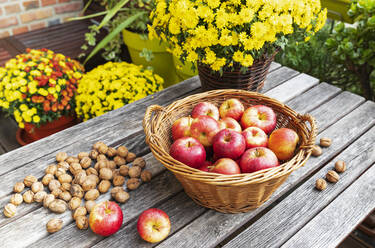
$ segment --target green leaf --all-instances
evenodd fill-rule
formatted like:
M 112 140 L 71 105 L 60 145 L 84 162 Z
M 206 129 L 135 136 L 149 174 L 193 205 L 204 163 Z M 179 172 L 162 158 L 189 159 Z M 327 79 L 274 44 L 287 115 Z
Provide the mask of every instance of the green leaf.
M 116 15 L 119 10 L 127 3 L 130 1 L 128 0 L 123 0 L 119 2 L 113 7 L 113 8 L 109 10 L 108 14 L 104 17 L 98 28 L 100 29 L 101 28 L 106 25 L 111 18 L 115 15 Z
M 93 50 L 89 55 L 84 62 L 84 64 L 101 49 L 109 42 L 118 34 L 124 29 L 128 26 L 138 18 L 146 12 L 140 12 L 128 18 L 128 19 L 123 22 L 118 26 L 101 41 Z

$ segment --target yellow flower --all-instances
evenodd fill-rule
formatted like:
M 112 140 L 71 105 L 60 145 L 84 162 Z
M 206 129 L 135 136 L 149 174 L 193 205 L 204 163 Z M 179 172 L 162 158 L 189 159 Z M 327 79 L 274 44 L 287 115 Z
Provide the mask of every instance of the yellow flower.
M 36 115 L 34 115 L 33 118 L 33 122 L 35 123 L 39 123 L 40 121 L 40 117 Z
M 233 60 L 237 62 L 242 62 L 243 60 L 243 52 L 239 51 L 236 51 L 233 56 Z
M 253 63 L 253 57 L 251 55 L 247 54 L 244 56 L 244 60 L 242 61 L 242 65 L 246 67 L 250 67 Z

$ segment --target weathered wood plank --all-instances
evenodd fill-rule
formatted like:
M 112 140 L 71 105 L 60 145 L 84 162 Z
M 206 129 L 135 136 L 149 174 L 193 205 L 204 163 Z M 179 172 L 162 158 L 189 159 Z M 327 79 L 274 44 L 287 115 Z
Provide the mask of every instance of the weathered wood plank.
M 340 208 L 340 204 L 335 204 L 332 200 L 354 181 L 370 166 L 375 162 L 375 126 L 347 148 L 337 157 L 331 162 L 326 165 L 268 212 L 230 241 L 223 247 L 239 247 L 243 246 L 249 242 L 256 247 L 279 247 L 325 207 L 329 204 L 329 208 Z M 306 244 L 303 240 L 319 240 L 319 235 L 313 235 L 328 229 L 336 231 L 325 232 L 334 240 L 340 232 L 332 227 L 335 223 L 346 222 L 343 220 L 356 212 L 354 219 L 360 216 L 365 217 L 372 209 L 374 205 L 369 210 L 364 195 L 374 193 L 375 188 L 372 184 L 369 192 L 361 192 L 360 197 L 355 197 L 363 199 L 364 207 L 360 206 L 359 201 L 348 201 L 344 204 L 347 210 L 346 215 L 338 215 L 334 214 L 328 218 L 326 228 L 322 222 L 318 225 L 314 226 L 315 232 L 308 232 L 310 235 L 300 236 L 299 241 L 301 245 L 291 245 L 288 247 L 313 247 Z M 328 184 L 327 189 L 321 192 L 315 189 L 315 181 L 319 178 L 325 177 L 326 172 L 334 167 L 334 163 L 338 160 L 347 161 L 347 172 L 340 174 L 340 180 L 335 184 Z M 341 237 L 349 234 L 352 229 L 345 228 L 346 232 L 342 232 Z M 324 247 L 334 247 L 334 245 L 325 242 Z M 365 187 L 369 187 L 370 181 L 363 181 Z M 350 204 L 356 204 L 356 208 L 348 208 Z M 373 198 L 368 202 L 375 202 L 375 198 Z M 314 247 L 317 247 L 314 242 Z
M 371 102 L 367 102 L 362 105 L 318 135 L 317 140 L 321 137 L 331 137 L 334 141 L 330 149 L 325 149 L 323 154 L 318 157 L 313 157 L 308 160 L 305 166 L 297 170 L 290 175 L 285 183 L 273 194 L 269 200 L 257 209 L 243 214 L 224 214 L 210 210 L 186 226 L 180 231 L 175 234 L 159 245 L 161 247 L 213 247 L 237 230 L 239 226 L 242 226 L 260 213 L 305 178 L 312 172 L 323 165 L 331 159 L 360 135 L 366 131 L 375 124 L 375 104 Z M 185 239 L 187 234 L 195 239 Z M 362 120 L 366 117 L 366 121 Z
M 7 119 L 4 115 L 0 115 L 0 142 L 3 146 L 5 148 L 5 152 L 7 152 L 15 149 L 20 147 L 20 146 L 17 142 L 16 137 L 15 135 L 18 128 L 17 124 L 14 120 L 9 117 Z
M 282 84 L 278 87 L 274 88 L 264 94 L 268 96 L 272 97 L 282 102 L 285 102 L 297 96 L 318 84 L 319 80 L 306 74 L 303 73 L 289 80 Z
M 278 69 L 278 73 L 270 73 L 267 77 L 262 90 L 261 91 L 262 93 L 266 92 L 275 87 L 296 76 L 301 73 L 299 73 L 299 72 L 287 67 L 282 67 Z
M 362 221 L 364 216 L 372 211 L 375 205 L 375 183 L 374 185 L 375 166 L 373 165 L 369 169 L 324 209 L 291 238 L 282 247 L 334 247 L 338 246 L 343 239 Z M 374 143 L 375 139 L 373 139 L 372 144 Z

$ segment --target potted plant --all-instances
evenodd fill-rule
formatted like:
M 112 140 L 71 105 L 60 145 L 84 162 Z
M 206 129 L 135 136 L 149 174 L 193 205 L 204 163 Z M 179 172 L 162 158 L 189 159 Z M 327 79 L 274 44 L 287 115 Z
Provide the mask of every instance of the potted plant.
M 0 67 L 0 105 L 6 112 L 14 117 L 20 128 L 17 133 L 17 141 L 23 145 L 42 138 L 76 124 L 74 112 L 75 104 L 74 98 L 77 87 L 78 81 L 81 77 L 84 70 L 83 66 L 79 63 L 61 54 L 57 54 L 49 50 L 45 49 L 36 50 L 27 48 L 26 53 L 18 55 L 14 58 L 9 60 L 4 67 Z
M 101 65 L 84 75 L 80 81 L 75 100 L 76 100 L 76 112 L 78 117 L 84 121 L 101 115 L 107 112 L 121 107 L 128 103 L 133 102 L 163 89 L 163 79 L 159 76 L 151 71 L 140 66 L 123 62 L 108 62 L 107 64 Z
M 155 37 L 167 41 L 171 47 L 171 52 L 183 62 L 198 63 L 198 70 L 203 89 L 207 90 L 221 88 L 238 88 L 252 90 L 259 90 L 263 84 L 270 65 L 277 51 L 284 46 L 288 37 L 294 35 L 302 41 L 308 38 L 324 26 L 326 18 L 326 10 L 321 10 L 320 1 L 261 1 L 237 0 L 233 1 L 213 0 L 196 1 L 192 0 L 159 0 L 150 16 L 152 24 L 149 28 L 150 37 Z

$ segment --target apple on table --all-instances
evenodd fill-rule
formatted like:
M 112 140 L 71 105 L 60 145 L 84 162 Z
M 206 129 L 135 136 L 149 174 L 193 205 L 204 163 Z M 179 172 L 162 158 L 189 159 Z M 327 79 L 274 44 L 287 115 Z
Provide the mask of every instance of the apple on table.
M 279 166 L 279 162 L 276 156 L 270 149 L 263 147 L 255 147 L 257 148 L 252 148 L 245 151 L 241 157 L 240 162 L 240 167 L 242 172 L 245 173 L 250 173 L 262 170 Z
M 263 130 L 266 134 L 268 134 L 274 130 L 276 126 L 277 122 L 276 119 L 276 115 L 272 108 L 262 105 L 255 105 L 246 109 L 243 114 L 241 120 L 241 124 L 243 129 L 245 129 L 252 126 L 258 127 Z
M 244 107 L 242 103 L 237 99 L 233 98 L 227 100 L 222 103 L 219 109 L 220 116 L 221 118 L 230 117 L 238 121 L 241 119 L 242 115 L 244 112 Z
M 89 226 L 93 232 L 102 236 L 109 236 L 117 232 L 120 228 L 122 224 L 123 220 L 123 214 L 121 209 L 118 204 L 112 201 L 103 201 L 94 206 L 94 207 L 90 213 L 89 218 Z
M 146 210 L 139 216 L 137 223 L 137 229 L 139 234 L 142 239 L 146 241 L 151 243 L 155 243 L 164 240 L 169 234 L 171 229 L 171 225 L 169 217 L 165 212 L 159 209 L 155 208 L 150 209 Z
M 230 129 L 223 129 L 216 134 L 213 140 L 213 151 L 217 158 L 227 158 L 236 159 L 240 157 L 245 150 L 246 148 L 246 143 L 244 138 L 241 133 L 234 131 Z
M 268 146 L 275 154 L 279 160 L 288 160 L 292 158 L 294 154 L 297 145 L 299 141 L 299 137 L 297 133 L 293 130 L 288 128 L 279 128 L 281 129 L 277 129 L 272 132 L 269 138 L 269 142 Z
M 205 162 L 206 158 L 206 153 L 205 149 L 201 143 L 199 141 L 192 137 L 184 137 L 177 140 L 171 145 L 170 150 L 170 155 L 175 159 L 193 168 L 198 168 L 202 166 Z
M 192 117 L 195 118 L 201 115 L 209 116 L 216 120 L 219 120 L 219 111 L 217 107 L 213 104 L 209 102 L 201 102 L 194 107 L 191 113 Z

